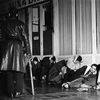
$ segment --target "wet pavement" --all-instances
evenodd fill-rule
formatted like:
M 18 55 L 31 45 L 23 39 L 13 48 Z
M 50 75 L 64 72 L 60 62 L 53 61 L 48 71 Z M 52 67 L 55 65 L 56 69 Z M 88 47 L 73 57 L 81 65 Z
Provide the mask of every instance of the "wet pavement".
M 87 91 L 78 91 L 78 88 L 74 88 L 66 89 L 61 87 L 61 84 L 60 86 L 58 85 L 46 85 L 45 82 L 40 85 L 39 81 L 37 85 L 37 83 L 35 84 L 34 85 L 35 89 L 34 90 L 35 94 L 33 96 L 32 94 L 30 80 L 26 80 L 25 83 L 23 93 L 22 95 L 12 98 L 5 95 L 0 92 L 0 100 L 100 100 L 100 90 L 90 89 Z M 89 80 L 89 84 L 90 84 L 92 83 L 92 85 L 94 81 L 95 83 L 94 79 L 93 82 L 91 82 Z
M 100 91 L 98 90 L 90 89 L 87 91 L 78 91 L 77 88 L 65 89 L 61 87 L 57 86 L 41 86 L 43 87 L 38 87 L 36 88 L 35 86 L 35 93 L 33 97 L 31 94 L 31 88 L 27 89 L 27 91 L 25 90 L 23 94 L 24 95 L 22 95 L 18 97 L 12 98 L 2 95 L 0 96 L 0 100 L 100 100 Z

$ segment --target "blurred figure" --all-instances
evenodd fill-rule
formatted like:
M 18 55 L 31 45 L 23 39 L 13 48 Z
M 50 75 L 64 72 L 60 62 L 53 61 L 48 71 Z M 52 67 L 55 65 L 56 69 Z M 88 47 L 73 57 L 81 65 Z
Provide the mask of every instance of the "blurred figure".
M 49 71 L 56 63 L 56 58 L 57 57 L 53 56 L 51 57 L 50 58 L 50 62 Z
M 48 79 L 49 80 L 49 84 L 61 84 L 62 82 L 62 78 L 63 76 L 62 71 L 64 67 L 66 70 L 66 61 L 65 60 L 61 60 L 61 61 L 55 63 L 51 69 L 50 68 Z
M 5 76 L 7 79 L 7 83 L 6 81 L 7 90 L 6 88 L 7 93 L 13 96 L 15 96 L 22 93 L 24 78 L 25 69 L 24 62 L 24 52 L 25 54 L 28 50 L 27 48 L 29 43 L 24 30 L 24 23 L 22 21 L 18 20 L 18 11 L 15 7 L 11 7 L 9 10 L 9 16 L 7 20 L 3 22 L 2 27 L 2 38 L 4 39 L 5 43 L 4 48 L 3 46 L 4 53 L 3 51 L 2 61 L 0 66 L 0 70 L 5 71 L 4 73 L 6 74 Z M 15 86 L 14 82 L 17 83 Z
M 79 56 L 76 56 L 72 61 L 73 65 L 72 63 L 72 69 L 69 65 L 68 62 L 66 63 L 67 69 L 66 74 L 65 72 L 63 82 L 70 82 L 78 78 L 82 75 L 84 75 L 85 71 L 86 71 L 87 67 L 86 65 L 82 66 L 81 64 L 82 60 L 82 58 L 79 54 Z
M 53 55 L 50 59 L 50 63 L 53 64 L 57 63 L 56 62 L 56 57 L 54 56 Z
M 47 80 L 48 75 L 48 71 L 50 67 L 50 57 L 44 57 L 41 61 L 42 73 L 42 78 L 43 82 L 49 83 L 48 82 L 48 78 Z
M 40 64 L 40 63 L 37 57 L 34 57 L 32 61 L 31 60 L 32 66 L 32 68 L 33 80 L 36 80 L 36 84 L 40 84 L 39 85 L 41 84 L 42 76 L 42 70 Z
M 75 71 L 80 68 L 84 66 L 84 64 L 82 60 L 82 57 L 79 55 L 75 55 L 77 56 L 71 57 L 69 58 L 67 62 L 67 66 L 71 69 Z
M 65 75 L 67 78 L 66 80 L 65 78 L 66 82 L 61 85 L 65 88 L 73 87 L 71 86 L 75 87 L 76 83 L 78 84 L 76 85 L 84 89 L 85 87 L 87 91 L 88 88 L 92 88 L 93 85 L 94 87 L 98 84 L 97 79 L 98 81 L 98 73 L 97 75 L 98 71 L 98 65 L 94 64 L 92 64 L 91 67 L 88 68 L 87 66 L 88 71 L 86 70 L 82 71 L 85 73 L 80 74 L 76 74 L 79 72 L 75 73 L 77 72 L 72 72 L 72 74 L 70 70 L 68 75 L 67 73 L 67 76 Z M 84 68 L 84 67 L 85 66 L 81 67 Z
M 49 80 L 49 72 L 56 63 L 56 58 L 57 57 L 53 56 L 51 57 L 50 58 L 50 63 L 48 67 L 47 76 L 46 74 L 47 82 L 48 84 Z
M 56 62 L 56 57 L 54 56 L 50 56 L 52 57 L 45 57 L 41 60 L 42 74 L 42 80 L 46 82 L 47 85 L 49 80 L 48 79 L 50 69 L 53 67 Z
M 25 68 L 23 65 L 24 61 L 23 63 L 24 53 L 26 53 L 28 51 L 27 48 L 28 44 L 29 44 L 26 35 L 25 37 L 24 24 L 22 21 L 18 20 L 18 11 L 15 7 L 11 7 L 13 8 L 10 8 L 9 15 L 8 19 L 4 22 L 2 26 L 4 27 L 2 27 L 3 35 L 4 40 L 5 38 L 6 44 L 5 51 L 2 59 L 1 70 L 14 70 L 23 72 L 25 71 L 24 67 Z

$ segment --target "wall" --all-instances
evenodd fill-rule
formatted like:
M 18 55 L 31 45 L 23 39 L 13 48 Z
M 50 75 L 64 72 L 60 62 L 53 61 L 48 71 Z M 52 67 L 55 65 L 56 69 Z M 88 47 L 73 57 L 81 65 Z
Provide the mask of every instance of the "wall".
M 93 63 L 100 63 L 100 60 L 98 58 L 100 57 L 99 50 L 100 43 L 99 30 L 99 25 L 100 27 L 99 21 L 97 22 L 100 18 L 99 17 L 100 14 L 99 13 L 100 1 L 98 0 L 56 0 L 58 1 L 58 13 L 55 13 L 59 15 L 58 16 L 54 14 L 54 18 L 58 17 L 57 18 L 54 24 L 57 23 L 57 19 L 59 24 L 59 25 L 53 27 L 55 27 L 55 31 L 54 34 L 57 34 L 56 32 L 58 32 L 58 34 L 59 39 L 57 39 L 59 42 L 59 46 L 56 47 L 58 47 L 54 52 L 58 51 L 57 52 L 57 55 L 58 61 L 62 59 L 68 59 L 68 57 L 73 57 L 75 55 L 82 55 L 83 59 L 86 64 L 90 66 Z M 55 38 L 54 40 L 57 38 L 55 37 L 53 38 Z M 56 5 L 57 3 L 56 4 L 53 5 Z M 58 30 L 57 28 L 58 26 Z M 57 44 L 58 45 L 58 41 Z M 55 42 L 54 44 L 56 44 Z M 54 54 L 56 55 L 56 53 Z M 59 53 L 58 52 L 59 51 Z

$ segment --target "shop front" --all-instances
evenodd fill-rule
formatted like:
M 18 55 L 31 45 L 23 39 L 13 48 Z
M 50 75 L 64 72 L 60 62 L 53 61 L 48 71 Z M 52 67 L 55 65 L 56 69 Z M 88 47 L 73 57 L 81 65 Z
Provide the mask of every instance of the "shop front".
M 30 50 L 32 55 L 35 56 L 52 55 L 53 53 L 53 43 L 52 45 L 53 39 L 52 41 L 53 35 L 52 37 L 53 33 L 53 5 L 51 0 L 12 0 L 8 0 L 8 1 L 3 3 L 6 7 L 7 5 L 6 9 L 5 9 L 1 11 L 5 14 L 2 14 L 5 18 L 5 15 L 7 15 L 9 7 L 14 5 L 18 10 L 19 16 L 17 17 L 25 23 L 25 32 L 29 40 L 30 44 Z M 3 11 L 5 10 L 5 13 Z
M 82 55 L 83 59 L 85 63 L 90 65 L 93 63 L 98 63 L 100 62 L 98 59 L 100 56 L 100 39 L 99 32 L 100 34 L 99 23 L 100 16 L 99 12 L 100 4 L 99 0 L 7 0 L 7 2 L 2 4 L 2 6 L 0 6 L 0 12 L 7 12 L 6 8 L 12 5 L 14 5 L 18 8 L 19 12 L 19 19 L 23 21 L 25 24 L 25 31 L 29 40 L 30 46 L 31 55 L 40 57 L 54 55 L 57 57 L 57 60 L 66 59 L 74 55 Z M 1 7 L 5 5 L 5 8 Z
M 33 1 L 29 0 L 29 2 L 24 3 L 28 5 L 25 5 L 21 7 L 21 3 L 19 9 L 19 20 L 20 18 L 23 22 L 24 21 L 26 27 L 26 31 L 27 35 L 29 38 L 31 53 L 33 56 L 37 56 L 52 55 L 53 52 L 52 45 L 53 47 L 52 42 L 53 24 L 53 11 L 52 4 L 51 0 L 35 0 Z

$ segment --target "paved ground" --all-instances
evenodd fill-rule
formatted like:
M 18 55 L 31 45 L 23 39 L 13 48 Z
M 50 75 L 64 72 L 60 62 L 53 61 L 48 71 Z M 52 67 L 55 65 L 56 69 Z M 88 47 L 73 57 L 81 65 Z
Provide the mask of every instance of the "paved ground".
M 29 92 L 26 91 L 22 96 L 18 97 L 12 98 L 2 95 L 0 98 L 0 100 L 100 100 L 100 91 L 95 90 L 91 89 L 89 91 L 85 92 L 86 91 L 82 92 L 78 91 L 76 88 L 68 89 L 64 89 L 60 87 L 56 87 L 56 86 L 54 87 L 51 86 L 47 87 L 43 87 L 35 88 L 35 93 L 33 97 L 30 93 L 31 90 L 27 91 Z
M 43 84 L 40 86 L 38 86 L 34 85 L 35 89 L 34 91 L 35 91 L 34 97 L 31 93 L 31 88 L 30 83 L 29 81 L 25 83 L 28 85 L 25 85 L 25 87 L 23 95 L 18 97 L 12 98 L 5 95 L 0 92 L 0 100 L 100 100 L 100 90 L 89 89 L 88 91 L 78 91 L 77 88 L 75 88 L 65 89 L 60 86 L 55 85 L 54 87 L 54 85 L 50 85 L 48 86 L 44 84 Z M 93 82 L 90 82 L 89 80 L 89 84 L 95 82 L 93 79 Z

